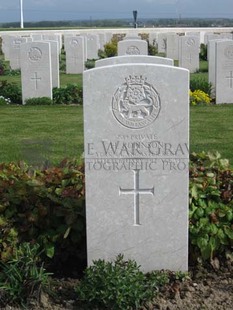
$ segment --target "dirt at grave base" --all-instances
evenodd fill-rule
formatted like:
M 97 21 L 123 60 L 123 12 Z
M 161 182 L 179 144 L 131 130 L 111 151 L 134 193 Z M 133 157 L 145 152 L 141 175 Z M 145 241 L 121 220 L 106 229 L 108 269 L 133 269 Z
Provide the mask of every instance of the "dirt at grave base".
M 232 263 L 228 266 L 223 267 L 216 271 L 212 270 L 212 271 L 202 268 L 191 270 L 190 278 L 182 282 L 178 281 L 169 286 L 164 288 L 154 300 L 152 303 L 140 308 L 140 310 L 150 310 L 154 309 L 169 310 L 177 309 L 184 310 L 206 310 L 233 310 L 233 272 Z M 33 310 L 41 310 L 45 309 L 52 310 L 78 310 L 83 308 L 75 303 L 75 296 L 74 289 L 80 280 L 76 279 L 56 279 L 55 284 L 54 284 L 59 297 L 56 302 L 47 296 L 45 295 L 42 296 L 40 304 L 31 304 L 28 309 Z M 17 310 L 20 309 L 8 306 L 0 310 Z

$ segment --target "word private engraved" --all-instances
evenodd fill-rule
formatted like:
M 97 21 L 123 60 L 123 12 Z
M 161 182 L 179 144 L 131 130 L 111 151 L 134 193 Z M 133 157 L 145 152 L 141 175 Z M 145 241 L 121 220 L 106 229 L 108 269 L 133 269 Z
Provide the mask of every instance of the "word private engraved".
M 112 99 L 112 110 L 116 120 L 124 126 L 133 129 L 138 129 L 143 128 L 151 124 L 159 115 L 161 106 L 160 102 L 160 98 L 158 93 L 152 85 L 146 82 L 146 78 L 142 76 L 131 76 L 131 75 L 126 78 L 124 83 L 117 89 Z
M 41 60 L 42 56 L 42 51 L 37 47 L 31 47 L 28 53 L 29 60 L 33 61 L 31 62 L 36 62 Z

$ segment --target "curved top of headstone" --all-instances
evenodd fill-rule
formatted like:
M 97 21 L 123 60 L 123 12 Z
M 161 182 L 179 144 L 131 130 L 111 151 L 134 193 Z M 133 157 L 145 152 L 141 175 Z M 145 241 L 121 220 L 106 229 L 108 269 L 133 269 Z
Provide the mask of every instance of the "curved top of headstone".
M 111 57 L 98 60 L 95 62 L 95 66 L 96 68 L 104 66 L 119 64 L 134 63 L 144 63 L 161 64 L 173 66 L 174 64 L 174 60 L 169 58 L 161 57 L 157 56 L 137 55 L 123 55 L 121 56 Z

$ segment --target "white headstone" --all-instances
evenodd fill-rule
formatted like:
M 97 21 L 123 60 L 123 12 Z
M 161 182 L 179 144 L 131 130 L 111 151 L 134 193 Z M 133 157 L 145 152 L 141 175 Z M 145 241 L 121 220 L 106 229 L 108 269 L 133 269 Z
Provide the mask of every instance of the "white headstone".
M 32 41 L 42 41 L 43 39 L 43 35 L 41 34 L 32 34 L 31 37 L 32 37 Z
M 27 43 L 21 44 L 20 52 L 21 58 L 21 74 L 22 90 L 23 104 L 25 104 L 25 100 L 31 98 L 43 97 L 47 97 L 52 98 L 52 85 L 51 52 L 50 43 L 46 42 L 31 42 Z
M 216 68 L 215 72 L 216 76 L 215 80 L 216 84 L 216 104 L 227 103 L 233 103 L 233 42 L 232 40 L 229 40 L 225 41 L 218 41 L 214 44 L 216 44 Z
M 125 55 L 123 56 L 111 57 L 98 60 L 95 62 L 95 66 L 96 68 L 99 67 L 113 65 L 117 64 L 132 63 L 146 63 L 161 64 L 174 66 L 174 62 L 173 59 L 166 58 L 162 57 L 155 56 L 139 55 Z
M 51 55 L 51 60 L 52 78 L 52 86 L 53 88 L 58 87 L 59 89 L 60 85 L 60 77 L 59 60 L 59 42 L 57 41 L 44 41 L 50 43 Z
M 111 41 L 112 39 L 113 34 L 111 32 L 107 32 L 106 35 L 106 41 L 107 43 Z
M 204 38 L 204 44 L 207 45 L 209 41 L 210 40 L 221 39 L 220 34 L 210 33 L 205 33 Z
M 165 33 L 158 33 L 158 52 L 161 53 L 166 53 L 166 42 L 167 34 Z
M 118 56 L 127 55 L 148 55 L 148 45 L 147 41 L 138 39 L 129 39 L 127 40 L 123 40 L 118 42 Z
M 152 32 L 154 33 L 149 33 L 149 43 L 154 46 L 158 46 L 158 33 L 156 32 Z
M 66 40 L 66 73 L 69 74 L 78 74 L 83 73 L 84 69 L 85 61 L 85 47 L 84 45 L 85 41 L 84 37 L 80 36 L 76 36 L 72 37 L 67 37 Z
M 188 270 L 188 183 L 189 175 L 188 160 L 189 154 L 188 147 L 189 125 L 189 74 L 188 70 L 171 66 L 148 64 L 122 64 L 88 70 L 84 72 L 84 116 L 86 195 L 87 247 L 88 264 L 97 259 L 113 260 L 120 252 L 127 259 L 135 259 L 145 272 L 159 269 L 182 270 Z
M 211 95 L 214 99 L 215 98 L 215 94 L 216 80 L 215 82 L 216 76 L 216 42 L 221 41 L 226 41 L 223 39 L 216 39 L 214 40 L 209 40 L 207 48 L 208 52 L 208 82 L 211 83 L 212 88 L 211 91 Z
M 26 38 L 18 37 L 13 37 L 13 35 L 10 39 L 9 57 L 10 65 L 11 69 L 15 70 L 20 69 L 21 65 L 20 56 L 20 48 L 21 44 L 22 44 L 28 41 L 27 40 Z
M 179 67 L 182 67 L 188 69 L 191 73 L 195 72 L 200 69 L 199 68 L 199 50 L 200 42 L 198 37 L 196 36 L 180 36 L 179 43 Z
M 42 37 L 43 40 L 48 41 L 57 41 L 59 46 L 59 51 L 61 51 L 62 47 L 62 35 L 60 34 L 44 34 Z
M 87 53 L 87 59 L 98 59 L 99 40 L 99 39 L 98 35 L 92 35 L 88 34 L 86 37 Z
M 179 36 L 176 34 L 169 34 L 167 35 L 166 52 L 166 56 L 169 58 L 176 60 L 178 60 L 179 50 Z
M 11 36 L 7 35 L 3 35 L 1 36 L 2 38 L 2 51 L 4 55 L 4 58 L 5 60 L 9 60 L 9 56 L 10 58 L 9 54 L 10 46 Z
M 106 35 L 106 33 L 100 33 L 98 34 L 99 38 L 99 48 L 102 50 L 104 50 L 104 46 L 107 42 Z

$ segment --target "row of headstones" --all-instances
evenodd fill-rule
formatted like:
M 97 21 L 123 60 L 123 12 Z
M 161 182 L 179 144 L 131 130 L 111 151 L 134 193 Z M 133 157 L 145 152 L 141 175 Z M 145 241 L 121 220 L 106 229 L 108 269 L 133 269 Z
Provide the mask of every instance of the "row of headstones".
M 62 46 L 62 36 L 58 34 L 51 35 L 33 34 L 34 35 L 26 36 L 18 36 L 6 35 L 2 36 L 2 49 L 4 56 L 5 60 L 8 60 L 10 63 L 10 68 L 14 70 L 21 69 L 20 47 L 23 43 L 38 41 L 53 41 L 57 42 L 58 48 L 59 53 L 60 53 Z
M 5 35 L 2 38 L 3 42 L 2 43 L 2 50 L 4 54 L 6 60 L 10 60 L 10 65 L 13 70 L 21 69 L 20 52 L 20 47 L 22 43 L 31 42 L 50 41 L 54 41 L 58 42 L 59 53 L 61 50 L 63 45 L 62 38 L 61 34 L 48 35 L 36 34 L 31 34 L 33 35 L 22 37 L 19 36 Z M 84 61 L 88 59 L 98 59 L 98 50 L 103 48 L 106 43 L 111 40 L 111 34 L 107 35 L 108 34 L 88 35 L 83 36 L 83 43 L 82 43 L 84 50 L 83 55 Z M 65 35 L 64 40 L 64 45 L 67 50 L 69 58 L 69 43 L 69 38 L 73 38 L 73 42 L 71 42 L 71 46 L 74 42 L 77 48 L 78 45 L 76 44 L 79 40 L 79 36 L 75 36 L 69 35 Z M 67 74 L 68 73 L 73 73 L 68 70 Z M 79 57 L 82 58 L 82 55 Z M 69 63 L 68 66 L 69 69 Z
M 18 48 L 12 49 L 20 52 L 20 45 L 24 46 L 22 50 L 20 58 L 22 59 L 22 78 L 23 100 L 24 104 L 26 98 L 46 96 L 52 97 L 52 87 L 59 87 L 59 52 L 63 43 L 57 37 L 56 41 L 47 41 L 49 45 L 49 51 L 44 53 L 49 55 L 49 60 L 47 57 L 44 65 L 43 58 L 37 63 L 40 63 L 39 68 L 35 71 L 35 58 L 40 58 L 42 53 L 41 48 L 36 45 L 40 42 L 32 42 L 25 45 L 21 42 L 25 42 L 25 38 L 20 38 L 24 41 L 17 41 L 18 39 L 13 41 Z M 216 103 L 232 103 L 232 89 L 233 71 L 230 59 L 230 51 L 226 56 L 226 51 L 222 56 L 219 51 L 215 53 L 216 45 L 213 40 L 209 40 L 209 81 L 213 87 L 212 96 L 216 97 Z M 84 61 L 86 58 L 85 47 L 88 45 L 84 44 L 87 38 L 79 36 L 67 36 L 65 39 L 65 45 L 67 57 L 67 63 L 68 73 L 82 73 L 84 69 Z M 180 59 L 180 66 L 190 69 L 190 71 L 195 71 L 199 65 L 198 51 L 199 41 L 197 36 L 179 36 L 180 55 L 183 55 Z M 136 37 L 127 37 L 118 43 L 118 55 L 146 55 L 148 51 L 147 42 Z M 228 75 L 221 69 L 219 63 L 227 57 L 228 65 L 224 67 L 228 71 Z M 163 60 L 148 57 L 146 62 L 157 62 L 163 63 Z M 113 64 L 116 60 L 103 60 L 102 64 L 107 63 Z M 226 41 L 228 45 L 232 45 L 232 40 L 217 40 L 221 42 Z M 174 42 L 175 35 L 167 35 L 167 43 L 172 36 Z M 38 87 L 39 84 L 43 85 L 42 80 L 43 75 L 45 80 L 44 87 Z M 33 72 L 29 82 L 28 72 Z M 101 61 L 97 61 L 96 66 L 101 65 Z M 34 87 L 29 87 L 30 83 L 34 83 Z M 132 62 L 125 58 L 125 62 Z M 26 48 L 30 51 L 25 52 Z M 48 78 L 45 79 L 45 73 Z M 218 65 L 219 69 L 215 70 Z M 51 39 L 56 37 L 48 37 Z M 196 63 L 196 67 L 192 65 Z M 40 76 L 39 72 L 43 74 Z
M 158 52 L 162 53 L 166 53 L 167 44 L 168 42 L 168 49 L 170 45 L 174 45 L 173 42 L 176 41 L 175 45 L 178 46 L 177 42 L 180 36 L 193 36 L 198 37 L 199 41 L 204 44 L 207 45 L 209 41 L 209 40 L 218 39 L 233 39 L 233 35 L 231 32 L 221 33 L 212 33 L 208 32 L 204 33 L 200 32 L 187 32 L 183 33 L 165 32 L 155 32 L 149 34 L 149 40 L 150 44 L 155 45 L 157 46 L 158 50 Z

